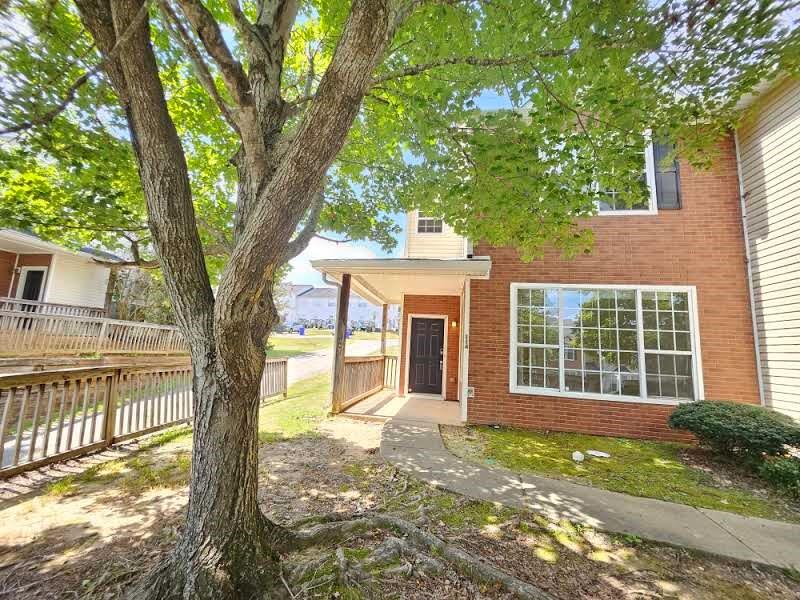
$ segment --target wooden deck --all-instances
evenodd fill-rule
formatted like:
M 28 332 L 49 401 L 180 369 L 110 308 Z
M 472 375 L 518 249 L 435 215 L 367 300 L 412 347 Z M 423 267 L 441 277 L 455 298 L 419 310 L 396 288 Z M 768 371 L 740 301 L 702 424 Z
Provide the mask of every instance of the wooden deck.
M 362 418 L 370 418 L 386 420 L 393 418 L 405 420 L 452 425 L 459 425 L 463 424 L 460 418 L 460 406 L 458 402 L 440 400 L 413 395 L 407 396 L 398 396 L 393 390 L 384 389 L 348 407 L 342 414 L 348 416 Z

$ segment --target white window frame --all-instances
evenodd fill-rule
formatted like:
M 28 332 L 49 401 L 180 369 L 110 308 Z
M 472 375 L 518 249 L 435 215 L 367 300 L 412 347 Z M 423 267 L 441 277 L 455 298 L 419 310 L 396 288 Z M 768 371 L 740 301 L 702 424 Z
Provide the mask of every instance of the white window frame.
M 510 284 L 510 335 L 509 358 L 509 393 L 570 398 L 667 405 L 677 405 L 705 399 L 704 390 L 697 303 L 696 286 L 601 284 L 526 283 L 516 282 Z M 562 391 L 564 387 L 564 348 L 562 295 L 559 294 L 559 365 L 560 390 L 517 385 L 517 298 L 519 289 L 545 289 L 548 288 L 568 289 L 623 290 L 634 290 L 636 294 L 637 332 L 640 373 L 640 396 L 635 396 L 582 392 Z M 648 397 L 646 383 L 645 356 L 641 294 L 648 291 L 663 292 L 682 292 L 687 293 L 689 307 L 690 333 L 694 400 L 657 397 Z
M 444 233 L 444 223 L 443 219 L 435 217 L 423 216 L 418 209 L 416 216 L 416 233 L 422 235 L 438 235 Z M 440 231 L 420 231 L 420 224 L 423 220 L 428 221 L 437 221 L 441 223 Z
M 601 210 L 599 200 L 595 202 L 598 216 L 629 216 L 658 215 L 657 202 L 657 193 L 655 175 L 655 164 L 653 143 L 648 132 L 647 136 L 648 142 L 644 152 L 645 162 L 645 171 L 646 181 L 649 192 L 649 201 L 648 208 L 642 209 L 606 210 Z

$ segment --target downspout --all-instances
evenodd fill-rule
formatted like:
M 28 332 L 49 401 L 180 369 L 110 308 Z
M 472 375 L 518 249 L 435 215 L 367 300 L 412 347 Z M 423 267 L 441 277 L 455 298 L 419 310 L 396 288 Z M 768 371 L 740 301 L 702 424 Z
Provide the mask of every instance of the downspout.
M 766 406 L 766 400 L 764 388 L 760 344 L 760 338 L 756 319 L 756 315 L 752 268 L 748 229 L 746 201 L 747 194 L 745 190 L 741 164 L 740 147 L 738 137 L 738 132 L 734 129 L 734 137 L 740 202 L 746 261 L 748 289 L 754 342 L 758 385 L 761 406 Z

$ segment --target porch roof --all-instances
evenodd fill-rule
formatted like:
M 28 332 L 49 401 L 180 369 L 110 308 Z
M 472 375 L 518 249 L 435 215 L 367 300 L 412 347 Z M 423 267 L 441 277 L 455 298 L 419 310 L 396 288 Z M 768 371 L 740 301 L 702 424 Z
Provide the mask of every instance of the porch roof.
M 330 259 L 324 259 L 311 261 L 312 267 L 340 283 L 344 274 L 350 274 L 352 287 L 357 294 L 377 304 L 401 304 L 403 294 L 436 295 L 460 295 L 465 281 L 470 278 L 485 279 L 489 277 L 491 266 L 491 259 L 487 257 L 447 259 L 427 258 Z

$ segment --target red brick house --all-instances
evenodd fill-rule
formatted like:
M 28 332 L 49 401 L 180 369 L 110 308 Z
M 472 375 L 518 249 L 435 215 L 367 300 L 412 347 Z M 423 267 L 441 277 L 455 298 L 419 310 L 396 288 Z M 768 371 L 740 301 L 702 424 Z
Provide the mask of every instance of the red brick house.
M 354 291 L 378 304 L 399 303 L 403 309 L 397 395 L 457 402 L 461 421 L 654 439 L 681 438 L 667 427 L 667 417 L 678 403 L 709 399 L 757 404 L 763 402 L 757 337 L 751 293 L 737 145 L 733 132 L 722 144 L 719 157 L 708 171 L 697 170 L 681 159 L 667 166 L 661 158 L 668 149 L 652 144 L 645 155 L 645 170 L 651 194 L 647 202 L 628 208 L 615 206 L 613 196 L 598 205 L 598 214 L 587 222 L 596 235 L 592 254 L 566 259 L 555 251 L 538 260 L 523 263 L 514 249 L 467 243 L 439 219 L 408 213 L 405 258 L 313 261 L 313 266 L 338 282 L 348 276 Z

